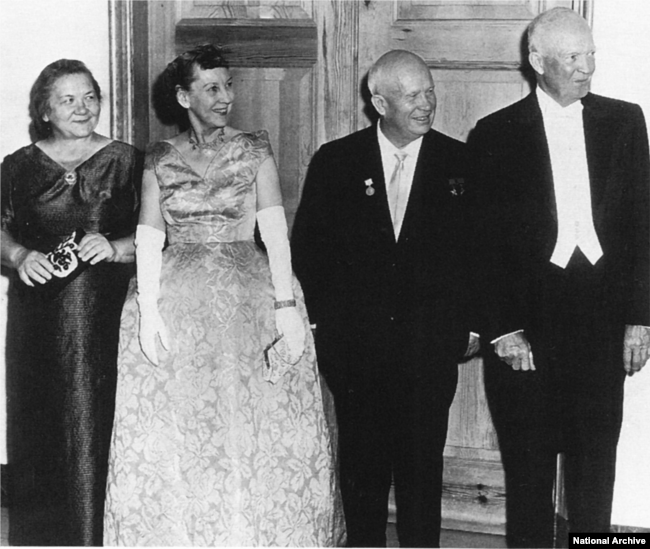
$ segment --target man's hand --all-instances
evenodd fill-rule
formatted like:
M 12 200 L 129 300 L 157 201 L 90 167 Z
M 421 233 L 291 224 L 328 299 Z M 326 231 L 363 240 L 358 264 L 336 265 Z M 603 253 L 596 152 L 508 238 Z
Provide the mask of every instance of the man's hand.
M 505 362 L 512 366 L 513 370 L 520 370 L 527 371 L 535 369 L 531 347 L 523 332 L 516 333 L 507 335 L 497 340 L 494 344 L 496 354 Z
M 626 325 L 624 340 L 624 348 L 623 355 L 624 369 L 630 376 L 639 371 L 647 364 L 650 353 L 650 327 L 634 325 Z

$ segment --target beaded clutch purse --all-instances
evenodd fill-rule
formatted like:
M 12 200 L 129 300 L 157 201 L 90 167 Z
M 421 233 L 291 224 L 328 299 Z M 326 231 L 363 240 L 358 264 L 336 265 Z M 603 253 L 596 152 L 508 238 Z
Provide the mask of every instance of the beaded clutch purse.
M 83 261 L 78 257 L 78 248 L 81 241 L 86 234 L 83 229 L 77 229 L 70 235 L 64 238 L 56 247 L 46 254 L 54 269 L 52 278 L 44 284 L 36 284 L 35 287 L 43 292 L 51 294 L 57 293 L 86 269 L 90 264 Z

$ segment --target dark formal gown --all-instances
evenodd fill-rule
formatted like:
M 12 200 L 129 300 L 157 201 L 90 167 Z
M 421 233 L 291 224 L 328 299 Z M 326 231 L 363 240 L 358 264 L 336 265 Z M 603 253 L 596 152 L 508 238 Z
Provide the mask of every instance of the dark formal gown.
M 64 287 L 53 290 L 27 287 L 15 274 L 10 285 L 7 337 L 8 453 L 10 485 L 10 524 L 9 541 L 11 545 L 101 545 L 108 452 L 113 419 L 116 377 L 116 363 L 120 314 L 133 268 L 132 264 L 102 262 L 87 268 Z M 34 144 L 5 157 L 2 167 L 2 226 L 20 245 L 46 253 L 77 229 L 101 233 L 111 241 L 129 235 L 135 228 L 143 156 L 130 145 L 113 141 L 69 173 Z

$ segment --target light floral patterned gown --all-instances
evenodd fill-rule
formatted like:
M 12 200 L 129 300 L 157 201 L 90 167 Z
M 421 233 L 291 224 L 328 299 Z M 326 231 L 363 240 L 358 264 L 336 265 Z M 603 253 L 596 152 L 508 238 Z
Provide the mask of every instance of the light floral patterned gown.
M 165 142 L 156 143 L 148 153 L 147 168 L 155 172 L 160 186 L 160 202 L 167 229 L 168 245 L 163 254 L 159 307 L 173 345 L 169 353 L 159 348 L 160 365 L 155 367 L 143 356 L 138 343 L 138 314 L 133 282 L 122 316 L 115 425 L 111 448 L 105 519 L 105 544 L 135 546 L 332 546 L 342 541 L 341 510 L 336 508 L 336 487 L 330 436 L 326 423 L 314 349 L 300 286 L 294 277 L 294 292 L 309 335 L 304 357 L 275 385 L 263 380 L 264 349 L 275 338 L 274 294 L 267 257 L 254 243 L 256 204 L 255 176 L 259 166 L 271 153 L 266 131 L 239 134 L 222 146 L 203 175 L 196 173 L 173 146 Z

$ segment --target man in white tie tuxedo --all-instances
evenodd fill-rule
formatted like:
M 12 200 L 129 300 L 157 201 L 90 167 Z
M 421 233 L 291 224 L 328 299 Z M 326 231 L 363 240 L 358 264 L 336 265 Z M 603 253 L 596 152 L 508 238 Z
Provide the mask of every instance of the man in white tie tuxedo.
M 498 437 L 506 475 L 507 538 L 512 547 L 552 547 L 554 523 L 553 492 L 557 454 L 565 453 L 565 486 L 570 528 L 574 532 L 604 532 L 609 531 L 617 442 L 620 431 L 624 377 L 642 368 L 647 360 L 650 337 L 650 171 L 646 125 L 639 106 L 589 93 L 595 66 L 595 48 L 590 27 L 579 14 L 567 8 L 555 8 L 537 16 L 528 27 L 529 58 L 538 87 L 524 99 L 480 120 L 470 138 L 483 226 L 487 298 L 491 323 L 481 331 L 482 337 L 493 342 L 496 353 L 486 354 L 486 390 Z
M 339 427 L 340 473 L 349 547 L 384 547 L 391 477 L 395 485 L 398 535 L 401 547 L 436 547 L 439 543 L 443 457 L 449 409 L 457 386 L 458 362 L 478 349 L 473 312 L 476 302 L 476 270 L 471 268 L 465 211 L 467 194 L 462 180 L 468 167 L 464 144 L 431 129 L 436 109 L 434 83 L 425 61 L 408 51 L 394 50 L 383 55 L 369 71 L 368 82 L 374 106 L 380 117 L 378 124 L 322 146 L 312 159 L 292 232 L 292 264 L 304 290 L 310 320 L 314 325 L 319 366 L 334 396 Z

